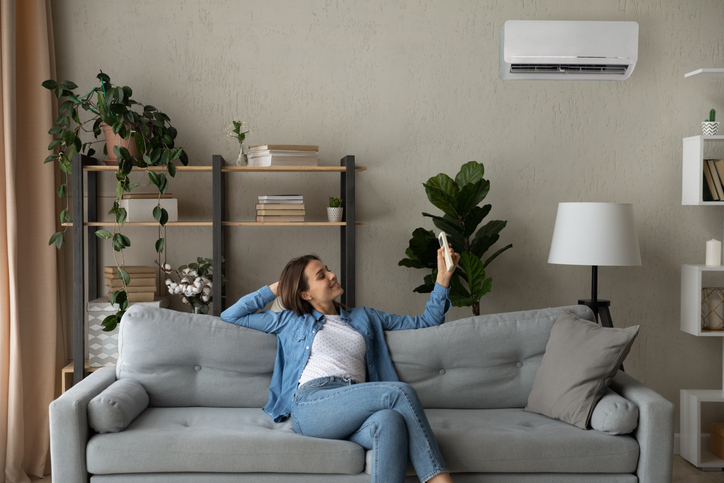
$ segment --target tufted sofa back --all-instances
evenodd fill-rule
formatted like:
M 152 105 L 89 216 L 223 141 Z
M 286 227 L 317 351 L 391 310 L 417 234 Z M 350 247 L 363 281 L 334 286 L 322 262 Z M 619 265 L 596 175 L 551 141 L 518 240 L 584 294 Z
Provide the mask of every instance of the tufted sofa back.
M 276 336 L 222 322 L 219 318 L 135 305 L 126 312 L 119 329 L 119 355 L 116 371 L 118 379 L 131 378 L 141 383 L 149 394 L 150 406 L 183 407 L 191 406 L 214 407 L 262 407 L 266 404 L 276 352 Z M 386 332 L 385 336 L 399 377 L 416 388 L 425 408 L 507 408 L 524 407 L 554 323 L 562 308 L 546 309 L 472 317 L 450 322 L 435 328 Z M 581 318 L 593 320 L 593 313 L 585 306 L 566 307 Z
M 538 368 L 541 362 L 552 327 L 563 308 L 545 309 L 479 316 L 448 322 L 438 327 L 421 330 L 395 331 L 384 333 L 399 379 L 413 385 L 425 408 L 491 409 L 525 407 Z M 595 320 L 589 307 L 578 305 L 565 308 L 584 319 Z

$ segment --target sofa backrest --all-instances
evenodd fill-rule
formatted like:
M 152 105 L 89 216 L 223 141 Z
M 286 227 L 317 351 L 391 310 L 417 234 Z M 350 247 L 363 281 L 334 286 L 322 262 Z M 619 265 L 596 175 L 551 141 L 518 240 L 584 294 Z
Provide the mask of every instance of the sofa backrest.
M 141 383 L 149 395 L 150 406 L 262 407 L 266 404 L 276 352 L 276 336 L 229 324 L 214 316 L 198 315 L 163 309 L 134 305 L 127 310 L 119 327 L 119 355 L 116 369 L 117 379 L 131 378 Z
M 119 327 L 119 355 L 116 371 L 118 379 L 130 378 L 140 382 L 148 393 L 151 406 L 262 407 L 266 404 L 277 349 L 276 336 L 222 322 L 218 317 L 185 313 L 134 304 L 125 314 Z M 449 322 L 434 328 L 386 332 L 385 335 L 393 362 L 401 380 L 413 385 L 426 408 L 512 408 L 525 406 L 552 328 L 562 308 L 545 309 L 471 317 Z M 593 313 L 585 306 L 565 307 L 581 318 L 593 320 Z
M 449 322 L 437 327 L 420 330 L 394 331 L 385 333 L 391 356 L 400 380 L 413 385 L 425 408 L 449 408 L 476 409 L 525 407 L 538 368 L 541 362 L 552 327 L 563 308 L 550 308 L 537 310 L 476 316 Z M 594 320 L 592 311 L 586 305 L 564 307 L 585 320 Z

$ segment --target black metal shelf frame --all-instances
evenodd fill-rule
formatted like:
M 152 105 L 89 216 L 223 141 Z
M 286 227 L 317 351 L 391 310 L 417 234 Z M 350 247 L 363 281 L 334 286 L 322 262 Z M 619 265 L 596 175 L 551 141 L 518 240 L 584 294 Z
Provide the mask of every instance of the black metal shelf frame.
M 84 171 L 83 166 L 99 165 L 98 159 L 76 153 L 72 158 L 72 178 L 73 256 L 73 379 L 75 384 L 84 378 L 85 340 L 85 298 L 90 301 L 98 298 L 98 240 L 92 227 L 85 226 L 84 222 L 98 222 L 97 199 L 97 171 Z M 346 289 L 340 301 L 349 307 L 355 307 L 355 155 L 346 155 L 339 163 L 346 169 L 340 173 L 340 187 L 344 225 L 340 227 L 340 284 Z M 213 274 L 225 274 L 221 261 L 225 256 L 225 244 L 226 228 L 223 224 L 226 212 L 226 173 L 221 170 L 225 159 L 220 155 L 212 155 L 212 206 Z M 213 288 L 213 315 L 219 315 L 223 311 L 225 290 L 221 283 L 214 283 Z M 88 202 L 84 210 L 84 199 L 87 195 Z M 88 272 L 86 277 L 86 254 Z

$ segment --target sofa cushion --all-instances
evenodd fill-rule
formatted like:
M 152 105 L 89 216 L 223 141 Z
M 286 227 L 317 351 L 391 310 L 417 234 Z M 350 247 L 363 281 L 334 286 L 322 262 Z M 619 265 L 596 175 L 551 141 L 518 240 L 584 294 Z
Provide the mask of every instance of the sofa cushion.
M 561 313 L 561 307 L 531 311 L 477 316 L 449 322 L 437 327 L 423 329 L 385 332 L 385 335 L 394 365 L 400 379 L 412 385 L 426 408 L 476 409 L 497 408 L 525 408 L 538 367 L 543 357 L 553 324 Z M 582 318 L 593 321 L 593 314 L 587 306 L 578 305 L 565 308 Z
M 592 414 L 590 424 L 593 429 L 614 435 L 625 434 L 630 434 L 637 427 L 639 414 L 637 406 L 616 393 L 609 388 L 604 396 L 596 405 Z
M 543 359 L 536 375 L 528 400 L 526 410 L 564 421 L 584 429 L 588 427 L 594 407 L 602 397 L 629 351 L 638 332 L 639 326 L 623 328 L 603 328 L 592 322 L 581 319 L 569 311 L 563 310 L 560 316 L 553 326 Z
M 614 436 L 595 431 L 583 431 L 571 425 L 519 409 L 460 410 L 452 409 L 430 409 L 425 411 L 449 470 L 454 473 L 635 473 L 638 464 L 639 448 L 637 441 L 632 436 Z M 365 470 L 369 474 L 371 461 L 368 454 Z M 409 466 L 407 475 L 415 475 L 414 470 Z
M 116 370 L 118 379 L 130 378 L 140 382 L 149 394 L 150 406 L 262 407 L 266 404 L 276 352 L 276 336 L 224 322 L 218 317 L 185 313 L 164 309 L 134 305 L 129 308 L 122 319 L 119 330 L 119 354 Z
M 149 397 L 141 384 L 133 380 L 125 379 L 116 381 L 90 401 L 87 408 L 89 426 L 98 433 L 119 432 L 126 428 L 149 404 Z
M 275 423 L 260 409 L 226 408 L 148 408 L 124 432 L 109 434 L 97 434 L 90 438 L 87 447 L 87 470 L 94 474 L 172 472 L 233 472 L 324 473 L 357 474 L 363 472 L 365 451 L 358 445 L 352 442 L 305 437 L 294 432 L 290 422 Z

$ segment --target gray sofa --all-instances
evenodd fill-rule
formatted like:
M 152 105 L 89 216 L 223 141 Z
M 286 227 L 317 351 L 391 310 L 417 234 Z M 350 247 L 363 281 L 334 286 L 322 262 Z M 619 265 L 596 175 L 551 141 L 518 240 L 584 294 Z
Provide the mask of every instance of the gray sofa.
M 369 482 L 369 453 L 353 442 L 308 438 L 294 433 L 290 422 L 275 423 L 260 409 L 267 401 L 277 337 L 228 324 L 213 316 L 186 314 L 163 309 L 134 306 L 125 314 L 120 327 L 118 367 L 98 370 L 55 400 L 50 407 L 52 475 L 54 483 L 195 482 Z M 593 430 L 586 430 L 523 410 L 551 330 L 562 308 L 547 309 L 465 318 L 433 328 L 385 333 L 399 378 L 416 388 L 455 482 L 662 483 L 671 481 L 673 442 L 673 404 L 628 375 L 619 371 L 610 388 L 638 407 L 639 421 L 634 433 L 616 436 Z M 138 381 L 147 395 L 148 407 L 121 432 L 96 433 L 88 425 L 88 403 L 115 382 L 128 379 Z M 586 306 L 566 307 L 581 318 L 592 320 L 593 315 Z M 418 481 L 409 467 L 408 482 Z

